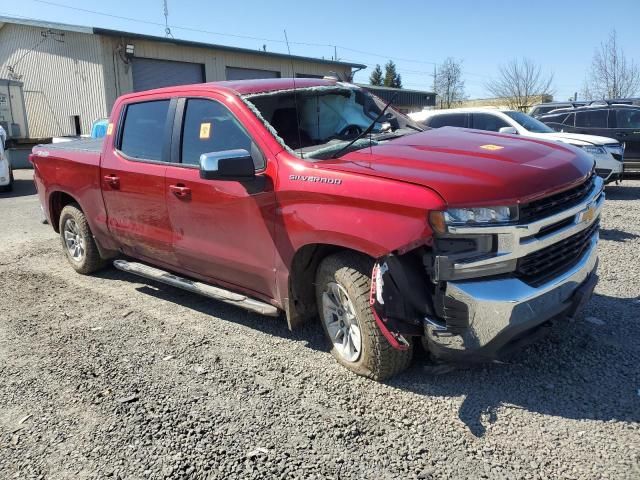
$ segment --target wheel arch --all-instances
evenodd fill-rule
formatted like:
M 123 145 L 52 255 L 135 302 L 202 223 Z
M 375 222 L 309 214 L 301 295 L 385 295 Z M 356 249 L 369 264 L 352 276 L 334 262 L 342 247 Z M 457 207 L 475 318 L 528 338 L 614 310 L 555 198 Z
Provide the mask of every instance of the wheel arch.
M 316 301 L 315 286 L 315 276 L 320 263 L 329 256 L 338 252 L 347 251 L 369 258 L 375 259 L 370 253 L 339 244 L 323 243 L 311 243 L 300 247 L 293 256 L 289 269 L 287 292 L 287 300 L 285 304 L 285 309 L 288 325 L 291 330 L 317 317 L 318 313 Z
M 49 196 L 48 206 L 50 223 L 55 232 L 59 234 L 59 222 L 61 213 L 65 206 L 72 204 L 76 204 L 80 210 L 84 212 L 79 202 L 71 195 L 63 191 L 54 191 Z

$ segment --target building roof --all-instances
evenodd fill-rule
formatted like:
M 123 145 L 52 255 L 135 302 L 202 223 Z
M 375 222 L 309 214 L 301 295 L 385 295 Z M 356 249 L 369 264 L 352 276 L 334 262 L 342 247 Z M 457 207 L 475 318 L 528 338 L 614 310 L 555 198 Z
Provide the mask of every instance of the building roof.
M 435 105 L 435 99 L 436 95 L 434 92 L 382 86 L 377 86 L 366 84 L 356 84 L 364 89 L 369 91 L 380 98 L 385 101 L 391 101 L 393 98 L 393 104 L 402 106 L 413 105 L 411 106 L 422 107 L 431 106 Z
M 0 16 L 0 24 L 7 23 L 50 29 L 108 36 L 123 37 L 171 44 L 181 46 L 186 46 L 199 48 L 214 49 L 238 53 L 242 53 L 268 57 L 275 57 L 334 65 L 338 65 L 352 68 L 365 69 L 366 65 L 348 62 L 337 61 L 301 56 L 236 47 L 224 45 L 169 38 L 151 35 L 108 29 L 97 27 L 73 25 L 34 19 L 20 18 L 5 16 Z

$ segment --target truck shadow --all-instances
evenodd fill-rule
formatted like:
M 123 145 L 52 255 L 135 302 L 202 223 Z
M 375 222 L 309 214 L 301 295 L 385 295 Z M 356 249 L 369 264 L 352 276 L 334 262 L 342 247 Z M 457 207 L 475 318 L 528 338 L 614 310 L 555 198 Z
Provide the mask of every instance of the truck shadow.
M 639 299 L 625 299 L 595 295 L 584 317 L 575 323 L 563 322 L 555 324 L 549 336 L 523 350 L 504 364 L 468 367 L 451 370 L 444 367 L 441 374 L 436 368 L 417 363 L 407 374 L 389 382 L 395 387 L 426 396 L 453 397 L 465 396 L 457 415 L 475 437 L 482 437 L 492 423 L 503 421 L 509 423 L 512 410 L 522 410 L 575 420 L 640 422 L 640 371 L 637 366 L 640 359 L 640 324 L 637 320 L 640 307 Z
M 633 233 L 620 230 L 616 229 L 612 229 L 600 228 L 600 239 L 614 241 L 623 243 L 627 241 L 637 239 L 635 238 L 640 238 L 640 235 Z
M 502 421 L 509 422 L 510 411 L 521 410 L 576 420 L 590 420 L 640 422 L 640 369 L 640 324 L 637 320 L 640 309 L 640 300 L 595 295 L 583 318 L 573 323 L 563 321 L 554 325 L 549 336 L 528 347 L 504 363 L 469 366 L 435 364 L 420 352 L 408 371 L 386 382 L 388 388 L 404 390 L 426 397 L 464 397 L 457 415 L 475 437 L 483 437 L 491 424 Z M 149 280 L 136 291 L 211 316 L 212 320 L 230 322 L 287 340 L 303 342 L 312 350 L 328 353 L 328 347 L 319 322 L 312 322 L 292 332 L 287 329 L 286 319 L 261 316 L 230 305 Z M 111 268 L 99 273 L 100 277 L 111 280 L 141 282 L 139 278 Z M 584 320 L 594 317 L 602 321 L 602 325 Z
M 634 185 L 611 185 L 606 187 L 605 193 L 608 200 L 635 200 L 640 199 L 640 182 L 634 182 Z M 640 177 L 635 177 L 636 181 Z
M 162 283 L 128 274 L 113 268 L 109 268 L 93 274 L 104 279 L 131 282 L 142 282 L 146 284 L 136 288 L 138 292 L 166 301 L 174 303 L 183 307 L 212 317 L 212 321 L 219 320 L 245 326 L 260 332 L 292 341 L 304 341 L 311 350 L 328 351 L 320 322 L 312 322 L 293 331 L 289 331 L 284 314 L 277 318 L 260 315 L 229 304 L 170 286 Z
M 10 198 L 26 196 L 34 195 L 37 193 L 35 187 L 33 180 L 23 179 L 15 179 L 13 185 L 13 190 L 10 192 L 0 192 L 0 199 L 5 198 Z

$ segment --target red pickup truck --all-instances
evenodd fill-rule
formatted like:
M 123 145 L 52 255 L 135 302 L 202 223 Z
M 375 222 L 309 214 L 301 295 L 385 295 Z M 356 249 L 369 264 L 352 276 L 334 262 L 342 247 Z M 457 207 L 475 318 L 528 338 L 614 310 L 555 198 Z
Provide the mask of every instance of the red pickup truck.
M 451 127 L 426 131 L 358 86 L 327 79 L 270 79 L 181 86 L 126 95 L 116 101 L 104 140 L 37 146 L 31 156 L 40 201 L 71 265 L 78 273 L 89 274 L 114 259 L 115 267 L 268 315 L 284 313 L 291 329 L 310 319 L 320 318 L 336 360 L 356 373 L 381 380 L 405 369 L 418 341 L 435 357 L 450 361 L 492 360 L 535 338 L 554 320 L 574 315 L 590 297 L 596 282 L 598 224 L 604 197 L 602 180 L 594 174 L 593 159 L 568 145 Z

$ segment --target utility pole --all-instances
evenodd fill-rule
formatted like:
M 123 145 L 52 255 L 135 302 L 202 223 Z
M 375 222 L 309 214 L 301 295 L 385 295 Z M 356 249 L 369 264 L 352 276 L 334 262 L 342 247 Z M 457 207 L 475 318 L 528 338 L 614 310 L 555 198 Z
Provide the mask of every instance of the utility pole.
M 164 0 L 164 7 L 165 27 L 165 36 L 168 38 L 173 38 L 173 36 L 169 26 L 168 25 L 168 16 L 169 14 L 168 9 L 168 5 L 167 0 Z
M 436 88 L 437 69 L 437 66 L 434 62 L 433 81 L 433 91 L 435 99 L 437 99 Z M 435 100 L 434 103 L 435 105 Z
M 334 57 L 335 61 L 338 61 L 337 50 L 337 46 L 334 45 Z

